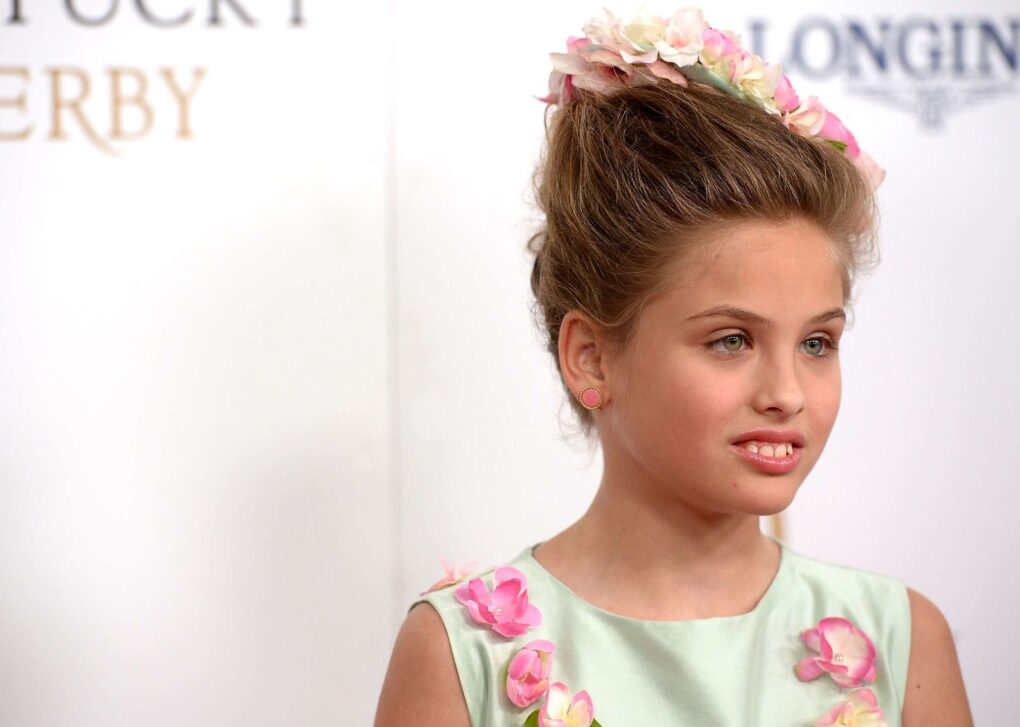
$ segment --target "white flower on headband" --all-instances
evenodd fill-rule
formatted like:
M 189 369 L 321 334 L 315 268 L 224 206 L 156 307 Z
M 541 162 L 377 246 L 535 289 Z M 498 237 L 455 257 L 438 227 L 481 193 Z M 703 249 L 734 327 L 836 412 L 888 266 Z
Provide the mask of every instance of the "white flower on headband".
M 550 53 L 553 69 L 549 77 L 549 94 L 538 99 L 548 104 L 569 103 L 575 88 L 605 94 L 621 87 L 655 84 L 661 78 L 685 87 L 690 82 L 710 85 L 756 105 L 771 114 L 781 116 L 785 126 L 798 135 L 817 138 L 842 152 L 867 174 L 876 190 L 884 179 L 885 171 L 860 149 L 852 133 L 814 95 L 801 102 L 780 64 L 770 64 L 742 47 L 740 37 L 729 31 L 720 31 L 706 24 L 699 8 L 682 8 L 667 20 L 654 15 L 642 6 L 626 23 L 603 7 L 606 17 L 593 17 L 583 27 L 584 37 L 567 37 L 567 53 Z
M 704 45 L 703 34 L 706 27 L 701 9 L 695 8 L 686 8 L 678 11 L 674 14 L 665 28 L 663 40 L 655 42 L 655 46 L 662 60 L 678 66 L 689 65 L 697 61 Z

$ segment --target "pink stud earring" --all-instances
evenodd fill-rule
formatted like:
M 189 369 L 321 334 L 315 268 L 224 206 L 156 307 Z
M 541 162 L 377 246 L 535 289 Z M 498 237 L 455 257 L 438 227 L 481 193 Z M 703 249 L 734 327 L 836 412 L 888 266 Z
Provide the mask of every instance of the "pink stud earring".
M 601 409 L 603 402 L 603 394 L 599 388 L 592 386 L 587 386 L 579 392 L 579 399 L 583 406 L 590 410 L 595 409 Z

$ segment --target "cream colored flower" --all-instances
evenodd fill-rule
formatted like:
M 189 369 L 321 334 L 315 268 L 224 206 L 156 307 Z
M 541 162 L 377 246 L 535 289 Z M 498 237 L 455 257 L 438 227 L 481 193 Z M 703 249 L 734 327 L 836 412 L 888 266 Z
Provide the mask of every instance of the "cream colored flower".
M 701 9 L 697 8 L 683 8 L 675 13 L 665 27 L 663 40 L 655 40 L 654 45 L 658 52 L 661 59 L 679 66 L 690 65 L 697 62 L 704 44 L 703 36 L 706 26 Z
M 630 63 L 652 63 L 656 60 L 658 55 L 657 44 L 664 42 L 666 25 L 663 20 L 650 12 L 643 5 L 634 14 L 626 24 L 622 26 L 621 32 L 623 37 L 629 44 L 630 48 L 622 48 L 620 52 L 623 59 Z
M 623 36 L 621 20 L 604 7 L 605 17 L 593 17 L 586 22 L 582 29 L 584 33 L 591 42 L 608 49 L 618 52 L 625 47 L 630 47 L 630 42 Z
M 747 51 L 742 51 L 737 57 L 732 70 L 732 82 L 747 96 L 771 113 L 778 114 L 780 113 L 774 97 L 777 85 L 782 75 L 782 68 L 779 63 L 767 67 L 760 57 Z

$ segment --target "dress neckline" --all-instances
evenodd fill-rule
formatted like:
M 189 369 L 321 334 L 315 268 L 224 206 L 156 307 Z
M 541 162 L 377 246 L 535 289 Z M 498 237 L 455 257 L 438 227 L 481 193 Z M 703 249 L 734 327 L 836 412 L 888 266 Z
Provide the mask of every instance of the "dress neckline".
M 752 610 L 741 614 L 693 619 L 671 620 L 643 619 L 626 616 L 605 610 L 582 598 L 545 568 L 534 556 L 533 551 L 545 541 L 540 541 L 525 548 L 522 555 L 525 561 L 549 583 L 551 588 L 558 592 L 563 598 L 575 604 L 580 609 L 605 619 L 621 623 L 659 627 L 669 629 L 686 629 L 696 628 L 700 625 L 711 626 L 734 626 L 754 619 L 767 611 L 772 603 L 777 599 L 790 567 L 791 553 L 788 547 L 780 540 L 770 535 L 765 535 L 779 546 L 780 554 L 779 565 L 771 582 Z

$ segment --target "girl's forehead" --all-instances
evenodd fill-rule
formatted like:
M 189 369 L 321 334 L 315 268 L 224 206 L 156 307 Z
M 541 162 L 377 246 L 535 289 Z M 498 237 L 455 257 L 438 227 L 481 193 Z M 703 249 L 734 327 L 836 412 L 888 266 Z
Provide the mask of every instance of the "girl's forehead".
M 841 303 L 843 298 L 843 279 L 842 268 L 829 240 L 820 230 L 789 225 L 784 229 L 774 226 L 761 229 L 746 228 L 737 234 L 717 237 L 693 248 L 689 254 L 675 260 L 665 269 L 662 290 L 655 300 L 671 309 L 704 308 L 721 304 L 770 306 L 790 310 L 806 307 L 814 310 L 820 305 Z

